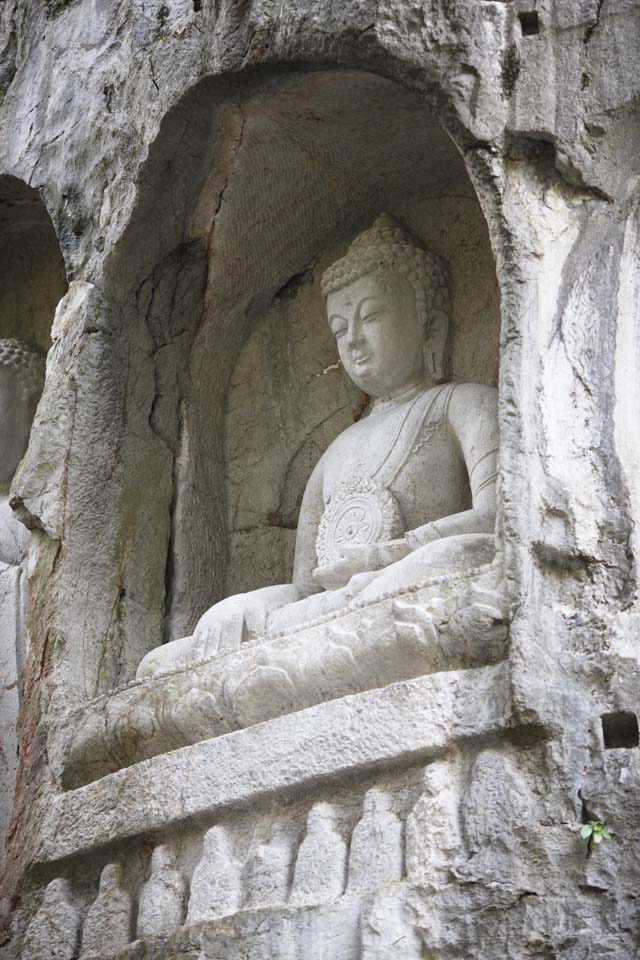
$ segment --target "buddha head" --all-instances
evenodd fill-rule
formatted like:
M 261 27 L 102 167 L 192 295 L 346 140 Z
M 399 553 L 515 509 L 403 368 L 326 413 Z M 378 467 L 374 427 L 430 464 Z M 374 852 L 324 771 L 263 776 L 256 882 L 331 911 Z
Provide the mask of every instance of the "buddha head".
M 344 257 L 332 265 L 322 276 L 321 289 L 326 301 L 328 321 L 337 342 L 339 355 L 346 372 L 357 386 L 374 398 L 398 395 L 414 384 L 427 380 L 438 383 L 443 377 L 444 357 L 448 328 L 449 293 L 445 263 L 419 246 L 407 231 L 384 213 L 375 222 L 373 226 L 355 239 Z
M 7 492 L 16 469 L 26 450 L 32 422 L 44 382 L 44 359 L 26 344 L 16 339 L 6 338 L 0 340 L 0 492 Z

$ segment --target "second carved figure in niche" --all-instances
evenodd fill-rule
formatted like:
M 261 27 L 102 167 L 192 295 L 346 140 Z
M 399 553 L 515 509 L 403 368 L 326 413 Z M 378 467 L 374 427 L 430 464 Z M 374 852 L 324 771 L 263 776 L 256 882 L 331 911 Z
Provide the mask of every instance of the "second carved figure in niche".
M 44 382 L 44 359 L 26 343 L 12 338 L 0 338 L 0 683 L 2 706 L 0 713 L 0 797 L 12 797 L 17 767 L 17 721 L 23 664 L 26 652 L 26 581 L 25 560 L 30 532 L 17 519 L 10 506 L 10 486 L 19 463 L 27 448 L 32 422 Z M 3 839 L 12 805 L 0 802 L 0 862 L 2 858 Z
M 449 321 L 449 293 L 446 264 L 420 246 L 405 229 L 384 214 L 370 228 L 354 240 L 345 257 L 330 267 L 321 278 L 328 319 L 345 372 L 371 398 L 367 414 L 337 437 L 322 456 L 308 481 L 300 512 L 292 583 L 259 589 L 218 602 L 202 616 L 193 635 L 152 650 L 140 664 L 138 676 L 167 672 L 238 648 L 242 644 L 295 629 L 303 623 L 398 592 L 434 576 L 456 572 L 491 560 L 494 550 L 498 437 L 496 388 L 476 383 L 442 383 Z

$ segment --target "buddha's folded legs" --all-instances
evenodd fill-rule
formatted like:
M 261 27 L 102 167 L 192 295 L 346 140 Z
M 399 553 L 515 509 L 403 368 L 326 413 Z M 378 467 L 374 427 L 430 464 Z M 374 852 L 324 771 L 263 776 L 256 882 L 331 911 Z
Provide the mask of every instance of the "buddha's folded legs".
M 466 534 L 435 541 L 420 547 L 405 557 L 380 570 L 354 575 L 346 586 L 339 589 L 320 592 L 283 607 L 271 613 L 267 622 L 267 632 L 271 636 L 293 630 L 329 614 L 361 604 L 372 602 L 413 587 L 427 580 L 444 575 L 455 575 L 492 561 L 495 553 L 495 537 L 488 534 Z
M 291 632 L 323 617 L 357 605 L 370 603 L 415 587 L 422 582 L 441 576 L 455 575 L 493 561 L 496 540 L 490 534 L 466 534 L 438 540 L 420 547 L 405 557 L 380 570 L 354 575 L 346 586 L 339 589 L 319 592 L 272 610 L 259 618 L 263 626 L 262 637 Z M 207 631 L 171 642 L 150 652 L 139 665 L 138 678 L 170 672 L 223 653 L 239 649 L 242 644 L 260 639 L 249 625 L 255 618 L 255 609 L 261 590 L 226 599 L 212 609 L 211 624 Z
M 291 631 L 327 615 L 347 608 L 351 600 L 368 584 L 378 575 L 375 571 L 354 575 L 346 586 L 337 589 L 318 592 L 296 602 L 288 604 L 270 614 L 267 621 L 267 633 L 271 636 Z

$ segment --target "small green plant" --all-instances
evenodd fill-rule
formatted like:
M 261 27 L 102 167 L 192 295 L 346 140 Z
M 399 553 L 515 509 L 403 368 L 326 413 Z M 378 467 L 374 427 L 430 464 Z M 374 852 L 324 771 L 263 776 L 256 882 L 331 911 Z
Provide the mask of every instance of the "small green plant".
M 590 820 L 583 825 L 580 831 L 580 837 L 596 844 L 600 844 L 603 840 L 607 840 L 611 839 L 611 835 L 607 830 L 605 825 L 602 821 Z

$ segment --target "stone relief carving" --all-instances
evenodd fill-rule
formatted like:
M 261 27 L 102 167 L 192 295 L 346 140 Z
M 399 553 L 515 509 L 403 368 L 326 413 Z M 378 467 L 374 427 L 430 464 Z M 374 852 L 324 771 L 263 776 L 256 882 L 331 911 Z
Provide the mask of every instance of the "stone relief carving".
M 500 565 L 492 561 L 490 537 L 455 538 L 464 562 L 476 565 L 451 572 L 452 543 L 435 543 L 431 559 L 431 577 L 369 603 L 362 601 L 255 645 L 244 645 L 240 650 L 218 657 L 213 670 L 209 661 L 128 686 L 96 700 L 61 720 L 56 737 L 60 747 L 52 747 L 66 786 L 78 786 L 135 761 L 248 726 L 331 699 L 381 687 L 426 674 L 494 664 L 505 658 L 508 636 L 507 607 Z
M 269 840 L 256 845 L 246 865 L 244 877 L 247 892 L 244 907 L 258 908 L 280 904 L 287 901 L 293 858 L 293 842 L 285 824 L 277 821 L 272 824 Z
M 448 292 L 446 264 L 420 247 L 401 226 L 384 215 L 353 242 L 346 256 L 324 272 L 322 284 L 330 327 L 336 339 L 340 360 L 351 379 L 372 398 L 367 414 L 338 437 L 324 453 L 309 480 L 301 508 L 297 537 L 293 582 L 227 598 L 208 610 L 201 618 L 193 635 L 152 650 L 141 662 L 138 677 L 158 676 L 293 630 L 327 616 L 370 605 L 446 571 L 454 575 L 476 565 L 479 549 L 485 562 L 492 560 L 497 468 L 497 393 L 494 387 L 464 383 L 441 384 L 448 327 Z
M 80 914 L 72 899 L 71 885 L 66 878 L 56 878 L 47 885 L 41 905 L 28 927 L 24 939 L 22 957 L 26 960 L 73 960 L 77 955 L 77 943 L 80 930 Z
M 445 365 L 449 296 L 445 263 L 420 247 L 403 228 L 384 215 L 353 242 L 345 257 L 324 272 L 322 283 L 329 323 L 346 373 L 372 399 L 367 414 L 336 438 L 321 458 L 309 480 L 300 511 L 293 582 L 229 597 L 205 612 L 192 635 L 157 648 L 145 656 L 137 672 L 142 684 L 131 686 L 83 708 L 83 719 L 63 741 L 61 764 L 66 783 L 83 783 L 113 766 L 115 756 L 123 764 L 332 699 L 429 673 L 495 663 L 504 657 L 507 636 L 505 595 L 500 563 L 495 562 L 495 521 L 498 433 L 496 388 L 480 384 L 440 383 Z
M 297 854 L 290 902 L 300 906 L 317 904 L 330 902 L 340 897 L 344 891 L 347 863 L 347 844 L 336 828 L 336 809 L 332 804 L 321 802 L 314 805 L 308 813 L 306 834 Z
M 0 796 L 11 797 L 15 783 L 17 746 L 15 729 L 18 711 L 20 678 L 26 649 L 26 635 L 24 622 L 26 601 L 26 579 L 23 567 L 28 541 L 28 531 L 15 517 L 9 503 L 9 489 L 17 467 L 26 449 L 33 418 L 44 380 L 44 359 L 26 344 L 16 339 L 0 338 L 0 688 L 2 692 L 0 699 Z M 10 802 L 0 805 L 0 860 L 3 846 L 2 839 L 10 811 Z
M 235 917 L 238 913 L 269 909 L 303 908 L 340 903 L 345 910 L 349 902 L 373 904 L 403 896 L 401 885 L 405 882 L 403 821 L 406 817 L 406 799 L 399 801 L 381 788 L 369 788 L 355 810 L 341 802 L 316 801 L 308 810 L 302 843 L 295 849 L 299 826 L 288 813 L 270 823 L 267 834 L 247 846 L 243 857 L 237 852 L 242 843 L 242 831 L 218 823 L 203 835 L 202 853 L 189 880 L 189 867 L 178 855 L 180 839 L 158 845 L 152 850 L 149 877 L 140 884 L 132 870 L 127 878 L 126 852 L 123 862 L 106 862 L 101 871 L 98 886 L 87 911 L 80 906 L 88 891 L 77 878 L 58 877 L 46 887 L 42 903 L 26 932 L 24 956 L 29 960 L 49 960 L 119 953 L 132 940 L 152 936 L 169 937 L 184 926 Z M 135 934 L 131 921 L 136 914 Z M 397 813 L 398 802 L 404 813 Z
M 393 811 L 390 797 L 379 789 L 373 788 L 365 796 L 361 819 L 354 829 L 351 841 L 349 857 L 349 877 L 347 891 L 350 895 L 371 892 L 384 885 L 398 881 L 402 878 L 404 861 L 403 848 L 403 827 L 401 822 Z
M 131 927 L 132 905 L 131 897 L 124 883 L 123 866 L 119 863 L 110 863 L 103 868 L 100 878 L 98 894 L 87 913 L 82 930 L 82 954 L 92 954 L 101 952 L 108 946 L 112 949 L 122 948 L 131 941 Z
M 150 876 L 143 885 L 140 894 L 137 924 L 137 934 L 138 938 L 169 933 L 182 924 L 184 915 L 185 884 L 184 879 L 176 867 L 175 853 L 170 846 L 164 844 L 155 848 L 152 855 Z
M 241 865 L 234 856 L 231 844 L 224 825 L 217 825 L 208 830 L 204 837 L 202 857 L 195 869 L 191 883 L 187 919 L 187 923 L 217 919 L 232 914 L 240 909 L 242 898 L 242 886 Z

